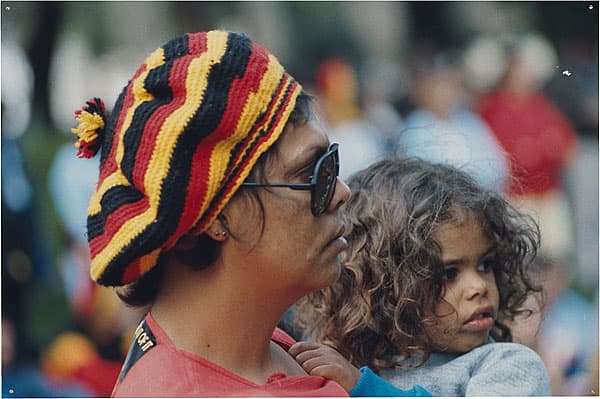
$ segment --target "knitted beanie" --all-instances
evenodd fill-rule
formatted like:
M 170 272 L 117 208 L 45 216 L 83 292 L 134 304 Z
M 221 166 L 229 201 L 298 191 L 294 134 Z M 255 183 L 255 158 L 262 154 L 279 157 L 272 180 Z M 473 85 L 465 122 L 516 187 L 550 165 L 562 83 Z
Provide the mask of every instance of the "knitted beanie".
M 98 97 L 91 100 L 75 115 L 80 124 L 72 131 L 78 135 L 78 157 L 91 157 L 101 148 L 100 172 L 96 188 L 88 206 L 87 228 L 91 259 L 91 278 L 101 285 L 118 286 L 134 282 L 155 266 L 161 256 L 185 234 L 200 234 L 208 228 L 246 178 L 259 157 L 279 138 L 302 88 L 283 68 L 274 56 L 242 34 L 220 31 L 210 31 L 189 34 L 173 39 L 149 55 L 133 76 L 118 98 L 109 119 L 105 117 L 104 103 Z

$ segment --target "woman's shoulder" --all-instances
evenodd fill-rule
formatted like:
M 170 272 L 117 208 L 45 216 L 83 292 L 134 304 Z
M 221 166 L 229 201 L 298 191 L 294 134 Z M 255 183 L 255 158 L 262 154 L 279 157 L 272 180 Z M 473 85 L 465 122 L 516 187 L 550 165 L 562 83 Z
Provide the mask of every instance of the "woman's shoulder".
M 179 396 L 186 392 L 190 389 L 187 373 L 189 364 L 191 360 L 159 342 L 136 360 L 137 353 L 133 352 L 133 357 L 128 356 L 113 392 L 113 396 L 158 396 L 166 394 Z
M 287 333 L 282 329 L 277 327 L 274 331 L 272 335 L 272 341 L 276 343 L 280 346 L 286 351 L 290 349 L 290 347 L 296 343 L 296 340 Z

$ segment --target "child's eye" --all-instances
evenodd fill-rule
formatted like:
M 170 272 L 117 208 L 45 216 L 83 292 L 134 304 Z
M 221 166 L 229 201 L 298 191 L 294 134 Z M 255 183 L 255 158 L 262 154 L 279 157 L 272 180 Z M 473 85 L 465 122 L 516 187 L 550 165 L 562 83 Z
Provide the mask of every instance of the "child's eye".
M 443 280 L 449 281 L 455 279 L 458 274 L 458 269 L 454 268 L 449 268 L 444 271 Z
M 491 260 L 487 260 L 479 263 L 477 267 L 477 271 L 480 272 L 486 273 L 492 271 L 493 267 L 493 263 Z

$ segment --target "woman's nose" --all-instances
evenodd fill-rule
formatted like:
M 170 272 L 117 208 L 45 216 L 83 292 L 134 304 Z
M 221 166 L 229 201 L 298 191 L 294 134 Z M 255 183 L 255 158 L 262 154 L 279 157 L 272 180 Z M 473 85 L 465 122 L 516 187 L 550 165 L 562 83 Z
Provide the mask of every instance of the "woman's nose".
M 334 195 L 330 204 L 329 210 L 331 211 L 336 210 L 344 203 L 348 200 L 351 193 L 351 191 L 349 187 L 338 175 L 335 188 Z

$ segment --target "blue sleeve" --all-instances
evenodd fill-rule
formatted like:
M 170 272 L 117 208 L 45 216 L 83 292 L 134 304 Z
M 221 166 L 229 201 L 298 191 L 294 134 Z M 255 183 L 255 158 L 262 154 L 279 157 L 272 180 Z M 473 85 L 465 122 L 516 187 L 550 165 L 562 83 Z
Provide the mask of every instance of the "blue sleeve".
M 419 385 L 414 385 L 410 390 L 401 390 L 377 375 L 366 366 L 360 368 L 362 375 L 357 384 L 349 393 L 351 397 L 403 397 L 420 396 L 429 397 L 433 396 L 429 392 Z

